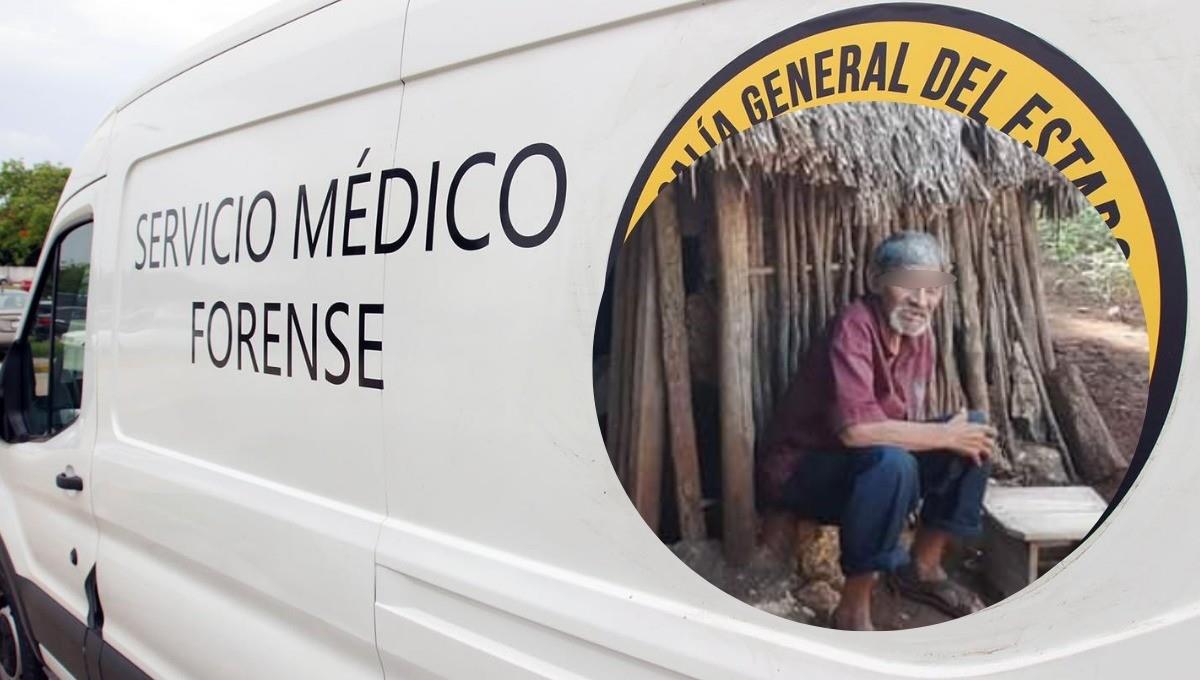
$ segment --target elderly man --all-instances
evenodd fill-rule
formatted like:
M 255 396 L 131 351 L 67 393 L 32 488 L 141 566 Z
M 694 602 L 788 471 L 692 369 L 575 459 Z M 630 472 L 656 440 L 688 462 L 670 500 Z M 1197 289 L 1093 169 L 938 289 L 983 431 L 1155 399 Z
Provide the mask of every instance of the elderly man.
M 879 571 L 891 574 L 891 584 L 905 594 L 959 617 L 982 606 L 974 595 L 949 579 L 940 562 L 951 537 L 975 535 L 981 528 L 981 506 L 995 434 L 983 414 L 963 412 L 931 421 L 924 412 L 927 386 L 933 375 L 935 351 L 930 325 L 946 284 L 953 280 L 938 242 L 926 233 L 900 232 L 885 239 L 874 252 L 869 272 L 871 294 L 846 306 L 814 345 L 784 398 L 762 448 L 759 464 L 760 499 L 769 506 L 840 527 L 841 565 L 847 579 L 831 625 L 845 630 L 872 630 L 871 593 Z M 909 552 L 898 544 L 903 527 L 920 503 L 920 525 Z

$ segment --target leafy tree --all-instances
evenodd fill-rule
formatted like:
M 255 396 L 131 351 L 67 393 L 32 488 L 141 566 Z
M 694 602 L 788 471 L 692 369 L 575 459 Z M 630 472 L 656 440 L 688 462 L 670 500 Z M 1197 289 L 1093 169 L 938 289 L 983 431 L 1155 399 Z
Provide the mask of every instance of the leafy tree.
M 27 166 L 20 160 L 7 160 L 0 164 L 0 264 L 13 265 L 32 265 L 36 264 L 46 232 L 69 174 L 69 168 L 45 162 Z
M 1043 219 L 1039 225 L 1044 259 L 1059 266 L 1107 304 L 1128 300 L 1137 301 L 1137 291 L 1128 262 L 1108 228 L 1095 210 L 1087 207 L 1077 215 L 1059 220 Z

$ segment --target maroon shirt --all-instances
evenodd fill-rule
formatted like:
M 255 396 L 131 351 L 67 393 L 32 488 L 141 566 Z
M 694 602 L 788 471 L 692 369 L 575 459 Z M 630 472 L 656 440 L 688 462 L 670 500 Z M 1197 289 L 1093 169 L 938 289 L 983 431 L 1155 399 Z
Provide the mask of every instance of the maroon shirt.
M 888 420 L 919 420 L 924 418 L 926 387 L 933 374 L 934 343 L 931 331 L 916 337 L 902 337 L 898 352 L 888 350 L 888 339 L 895 334 L 883 317 L 879 299 L 870 296 L 848 304 L 830 324 L 825 335 L 814 342 L 779 404 L 760 451 L 759 474 L 759 497 L 768 504 L 780 503 L 783 487 L 797 469 L 805 452 L 811 450 L 833 450 L 843 447 L 838 434 L 849 425 Z

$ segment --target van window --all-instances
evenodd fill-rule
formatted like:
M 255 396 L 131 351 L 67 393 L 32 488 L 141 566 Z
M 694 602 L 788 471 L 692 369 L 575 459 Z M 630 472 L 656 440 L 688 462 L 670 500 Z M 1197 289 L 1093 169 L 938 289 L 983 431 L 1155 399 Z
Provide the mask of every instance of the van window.
M 51 435 L 67 427 L 77 418 L 82 402 L 86 308 L 90 270 L 91 224 L 86 224 L 69 232 L 60 240 L 49 258 L 38 287 L 39 293 L 32 326 L 27 330 L 33 371 L 32 397 L 28 417 L 29 434 L 34 437 Z

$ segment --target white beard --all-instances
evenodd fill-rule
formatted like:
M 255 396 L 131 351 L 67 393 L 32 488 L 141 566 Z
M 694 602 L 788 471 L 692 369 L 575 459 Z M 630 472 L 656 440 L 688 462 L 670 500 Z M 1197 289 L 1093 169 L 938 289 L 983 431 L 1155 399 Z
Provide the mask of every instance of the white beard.
M 918 320 L 906 320 L 902 314 L 903 310 L 898 308 L 893 310 L 889 316 L 889 324 L 894 331 L 902 335 L 910 337 L 917 337 L 928 331 L 930 326 L 930 322 L 927 316 Z

